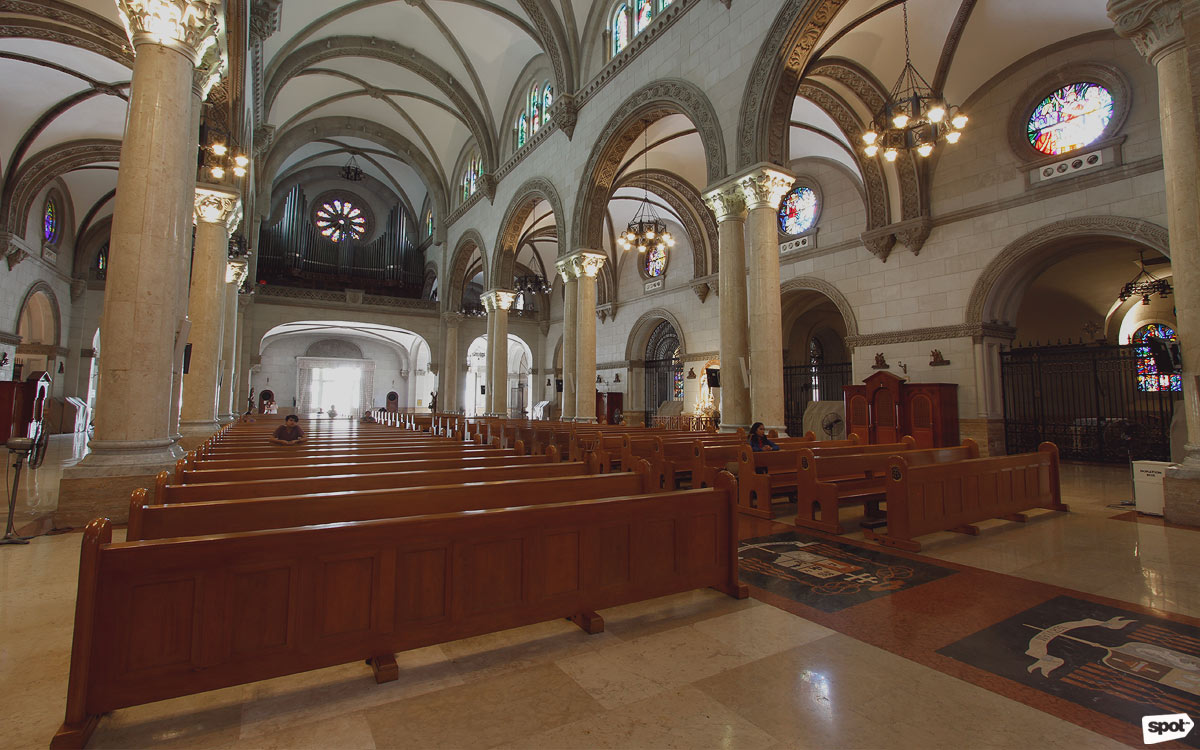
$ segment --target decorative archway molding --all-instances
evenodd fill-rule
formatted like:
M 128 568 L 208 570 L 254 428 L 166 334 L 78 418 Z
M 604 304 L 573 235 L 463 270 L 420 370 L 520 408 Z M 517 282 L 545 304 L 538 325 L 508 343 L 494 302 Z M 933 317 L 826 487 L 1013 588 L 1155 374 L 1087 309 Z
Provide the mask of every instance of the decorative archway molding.
M 679 341 L 681 357 L 688 352 L 684 330 L 678 318 L 671 312 L 664 308 L 654 308 L 642 314 L 635 322 L 631 328 L 627 340 L 625 359 L 632 365 L 636 364 L 640 366 L 644 362 L 646 347 L 653 332 L 664 321 L 668 322 L 674 330 Z
M 310 142 L 341 136 L 348 136 L 372 141 L 389 150 L 417 171 L 432 196 L 437 216 L 448 216 L 448 198 L 445 186 L 438 175 L 438 170 L 421 149 L 400 133 L 377 123 L 356 117 L 330 116 L 307 121 L 291 128 L 272 140 L 259 175 L 258 195 L 270 195 L 272 183 L 287 157 Z M 435 226 L 435 244 L 444 244 L 446 240 L 446 223 L 442 222 Z
M 705 153 L 706 171 L 709 184 L 715 184 L 729 174 L 724 141 L 717 115 L 708 97 L 695 84 L 679 79 L 663 79 L 644 86 L 625 100 L 616 110 L 598 136 L 581 176 L 571 223 L 571 241 L 565 252 L 586 248 L 601 248 L 605 210 L 622 158 L 646 128 L 642 121 L 652 122 L 669 115 L 680 114 L 687 116 L 699 132 Z M 565 249 L 560 243 L 560 253 Z
M 534 208 L 543 200 L 549 203 L 554 214 L 560 257 L 563 253 L 563 240 L 567 235 L 562 201 L 553 184 L 545 178 L 535 177 L 528 180 L 517 189 L 506 211 L 494 246 L 492 267 L 495 272 L 491 279 L 492 288 L 506 288 L 511 285 L 518 242 L 525 222 Z
M 748 80 L 742 105 L 737 137 L 738 149 L 737 166 L 740 171 L 761 162 L 785 163 L 786 155 L 787 132 L 793 100 L 809 58 L 822 34 L 848 0 L 811 0 L 807 2 L 787 2 L 783 4 L 759 50 Z
M 622 187 L 633 186 L 643 181 L 648 182 L 652 191 L 671 207 L 679 217 L 692 245 L 693 279 L 698 279 L 718 271 L 718 232 L 716 222 L 711 212 L 703 202 L 699 192 L 686 180 L 674 173 L 663 170 L 652 169 L 628 174 L 613 187 L 614 191 Z
M 844 322 L 847 338 L 859 335 L 859 329 L 853 308 L 843 293 L 835 286 L 826 280 L 810 276 L 804 276 L 791 279 L 781 284 L 780 289 L 781 298 L 793 292 L 809 291 L 818 293 L 830 300 L 838 310 Z
M 5 201 L 7 209 L 0 224 L 0 231 L 6 231 L 18 236 L 23 236 L 34 200 L 53 179 L 80 167 L 101 162 L 119 162 L 121 142 L 109 139 L 83 139 L 68 142 L 45 149 L 26 160 L 11 183 L 11 190 Z
M 443 311 L 456 312 L 461 301 L 463 291 L 467 281 L 465 275 L 469 267 L 474 252 L 478 250 L 483 268 L 483 278 L 488 280 L 490 266 L 485 244 L 480 233 L 474 229 L 467 229 L 460 237 L 455 247 L 448 270 L 449 285 L 441 302 Z
M 1071 241 L 1094 239 L 1119 239 L 1142 245 L 1170 258 L 1168 230 L 1157 224 L 1136 218 L 1119 216 L 1088 216 L 1065 219 L 1048 224 L 1026 233 L 1009 244 L 986 266 L 974 285 L 968 300 L 965 316 L 966 325 L 973 328 L 986 324 L 1012 325 L 1014 321 L 1001 309 L 1004 304 L 1012 305 L 1015 292 L 1038 276 L 1044 269 L 1068 256 Z M 1055 253 L 1052 246 L 1066 244 L 1062 252 Z
M 17 310 L 17 315 L 13 323 L 12 331 L 19 336 L 20 328 L 20 320 L 28 305 L 35 295 L 42 294 L 47 298 L 53 318 L 54 332 L 53 341 L 48 343 L 56 347 L 60 345 L 62 329 L 61 322 L 61 312 L 56 294 L 51 286 L 43 280 L 38 280 L 31 285 L 24 296 L 20 305 Z

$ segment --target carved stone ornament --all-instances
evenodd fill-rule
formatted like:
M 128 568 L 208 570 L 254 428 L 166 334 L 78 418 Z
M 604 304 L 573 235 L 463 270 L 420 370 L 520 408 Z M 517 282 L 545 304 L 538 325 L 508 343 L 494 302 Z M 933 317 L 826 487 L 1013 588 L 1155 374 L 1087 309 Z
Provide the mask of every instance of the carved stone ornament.
M 485 308 L 488 312 L 502 311 L 506 312 L 510 310 L 516 297 L 516 292 L 510 290 L 497 289 L 486 292 L 481 299 Z
M 86 280 L 82 279 L 71 279 L 70 296 L 72 301 L 76 301 L 81 298 L 86 290 Z
M 740 183 L 731 183 L 706 192 L 703 197 L 709 208 L 718 222 L 730 220 L 744 220 L 746 209 L 746 199 Z
M 247 276 L 249 270 L 247 261 L 242 257 L 237 259 L 231 259 L 227 261 L 226 283 L 230 283 L 240 288 Z
M 278 31 L 280 27 L 280 6 L 283 0 L 255 0 L 251 3 L 250 24 L 250 38 L 261 43 Z
M 572 138 L 578 115 L 578 106 L 573 94 L 565 93 L 558 94 L 556 102 L 552 106 L 550 116 L 553 123 L 567 136 L 568 140 Z
M 0 254 L 2 254 L 7 264 L 7 268 L 11 270 L 23 260 L 27 257 L 32 257 L 31 249 L 27 246 L 23 240 L 14 234 L 7 232 L 0 232 Z
M 488 173 L 484 173 L 479 175 L 478 179 L 480 188 L 489 201 L 489 203 L 493 202 L 495 197 L 497 185 L 497 179 L 494 174 Z
M 607 260 L 607 255 L 589 250 L 581 250 L 564 257 L 555 263 L 561 273 L 564 269 L 576 279 L 590 278 L 594 279 L 599 273 Z
M 888 227 L 894 231 L 896 241 L 910 250 L 914 255 L 918 255 L 924 243 L 930 235 L 933 220 L 928 216 L 922 216 L 894 224 Z
M 704 303 L 710 291 L 710 287 L 708 283 L 702 283 L 692 286 L 693 290 L 696 294 L 702 304 Z
M 194 208 L 194 219 L 196 223 L 204 223 L 223 224 L 230 233 L 242 220 L 242 206 L 240 194 L 236 192 L 214 186 L 198 186 L 195 193 Z
M 930 355 L 931 359 L 929 364 L 932 366 L 947 366 L 951 364 L 950 360 L 945 359 L 939 349 L 932 349 Z
M 198 63 L 208 48 L 216 43 L 217 10 L 221 0 L 117 0 L 118 12 L 131 43 L 136 48 L 140 44 L 156 44 L 173 48 L 190 57 L 194 65 Z
M 1165 54 L 1183 46 L 1184 38 L 1181 4 L 1178 0 L 1109 0 L 1107 7 L 1107 13 L 1119 35 L 1130 39 L 1141 54 L 1154 64 Z
M 874 363 L 872 366 L 872 370 L 890 369 L 890 365 L 886 361 L 884 353 L 880 352 L 875 354 L 874 359 Z
M 868 250 L 882 261 L 886 261 L 896 241 L 896 237 L 891 228 L 886 227 L 882 229 L 865 232 L 860 235 L 860 239 Z
M 795 180 L 795 176 L 782 171 L 772 166 L 755 166 L 750 173 L 738 178 L 737 182 L 745 198 L 747 209 L 768 208 L 777 210 L 782 199 L 790 191 Z

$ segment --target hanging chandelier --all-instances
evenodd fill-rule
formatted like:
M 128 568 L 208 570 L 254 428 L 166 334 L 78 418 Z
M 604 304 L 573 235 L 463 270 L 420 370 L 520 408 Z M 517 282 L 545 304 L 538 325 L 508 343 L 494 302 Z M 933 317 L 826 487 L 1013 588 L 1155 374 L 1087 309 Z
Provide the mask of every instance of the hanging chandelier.
M 625 250 L 636 248 L 639 253 L 644 253 L 653 246 L 659 249 L 674 247 L 675 242 L 666 225 L 657 215 L 648 197 L 648 128 L 651 121 L 643 120 L 644 147 L 643 151 L 644 161 L 644 193 L 642 202 L 623 234 L 618 237 L 618 244 Z
M 551 286 L 543 276 L 536 274 L 514 277 L 514 289 L 518 292 L 526 292 L 536 294 L 543 294 L 551 292 Z
M 958 142 L 968 119 L 957 107 L 949 105 L 942 96 L 937 95 L 911 62 L 907 5 L 906 1 L 903 6 L 905 48 L 906 62 L 882 109 L 876 113 L 868 129 L 862 137 L 865 144 L 864 153 L 869 157 L 874 157 L 881 151 L 887 162 L 894 162 L 900 150 L 914 150 L 923 157 L 929 157 L 938 142 L 943 140 L 952 144 Z
M 1118 298 L 1123 302 L 1134 297 L 1141 297 L 1143 305 L 1150 305 L 1150 296 L 1157 294 L 1164 298 L 1171 294 L 1173 290 L 1171 285 L 1167 280 L 1157 278 L 1146 269 L 1143 253 L 1139 252 L 1140 271 L 1132 280 L 1124 285 Z
M 352 152 L 346 165 L 341 168 L 341 175 L 343 179 L 354 182 L 358 182 L 363 180 L 365 176 L 364 171 L 358 165 L 355 155 Z

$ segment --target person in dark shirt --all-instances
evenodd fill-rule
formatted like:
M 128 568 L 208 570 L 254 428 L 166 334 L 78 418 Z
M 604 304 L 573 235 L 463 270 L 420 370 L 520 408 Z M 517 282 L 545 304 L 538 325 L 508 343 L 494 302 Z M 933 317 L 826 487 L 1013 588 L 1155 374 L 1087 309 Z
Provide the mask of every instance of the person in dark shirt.
M 779 446 L 772 442 L 766 435 L 765 428 L 761 422 L 755 422 L 750 428 L 749 444 L 753 452 L 774 451 L 780 450 Z
M 277 428 L 270 440 L 271 443 L 279 445 L 297 445 L 305 442 L 305 434 L 299 426 L 299 421 L 297 415 L 288 415 L 285 419 L 285 424 Z

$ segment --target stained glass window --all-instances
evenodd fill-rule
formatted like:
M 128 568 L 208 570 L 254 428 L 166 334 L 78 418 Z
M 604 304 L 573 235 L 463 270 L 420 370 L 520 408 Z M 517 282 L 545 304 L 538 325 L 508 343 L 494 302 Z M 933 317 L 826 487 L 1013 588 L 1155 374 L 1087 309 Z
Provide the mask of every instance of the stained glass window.
M 43 228 L 44 240 L 48 243 L 54 242 L 57 237 L 58 221 L 55 201 L 52 199 L 46 202 L 44 213 Z
M 517 147 L 518 149 L 524 146 L 527 138 L 527 118 L 525 113 L 523 113 L 518 117 L 517 132 Z
M 613 54 L 614 56 L 622 51 L 627 45 L 630 37 L 629 30 L 629 9 L 627 5 L 621 4 L 614 15 L 612 26 Z
M 641 33 L 652 21 L 654 12 L 654 0 L 638 0 L 636 13 L 634 21 L 634 27 L 633 31 L 634 35 Z
M 366 232 L 366 219 L 362 210 L 347 200 L 334 199 L 323 204 L 315 211 L 315 222 L 322 235 L 335 242 L 339 242 L 350 239 L 356 240 L 361 239 Z
M 673 400 L 682 400 L 684 396 L 684 377 L 682 364 L 679 359 L 680 355 L 680 350 L 676 348 L 671 358 L 677 363 L 672 371 L 673 379 Z
M 426 214 L 426 236 L 432 236 L 434 227 L 433 222 L 432 211 L 428 210 Z
M 788 235 L 794 235 L 802 233 L 810 229 L 815 223 L 817 212 L 817 194 L 809 187 L 798 187 L 789 192 L 782 201 L 778 213 L 778 217 L 781 233 Z
M 462 178 L 461 183 L 462 200 L 466 201 L 469 197 L 475 193 L 478 188 L 481 169 L 481 161 L 479 155 L 473 155 L 467 162 L 467 166 Z
M 645 254 L 644 267 L 645 274 L 650 277 L 656 277 L 662 275 L 665 271 L 667 260 L 667 249 L 660 244 L 652 246 Z
M 96 278 L 102 280 L 106 280 L 108 260 L 109 244 L 106 242 L 100 249 L 97 255 L 96 263 L 95 267 L 96 271 Z
M 1029 141 L 1033 147 L 1044 154 L 1059 155 L 1086 146 L 1099 138 L 1111 121 L 1114 113 L 1114 101 L 1110 91 L 1096 83 L 1078 82 L 1064 87 L 1047 96 L 1034 110 L 1028 123 L 1027 132 Z
M 1150 339 L 1158 339 L 1168 343 L 1178 342 L 1175 331 L 1167 325 L 1155 323 L 1143 326 L 1136 331 L 1131 338 L 1137 357 L 1137 386 L 1139 390 L 1147 392 L 1170 391 L 1182 391 L 1181 374 L 1159 373 L 1149 342 Z
M 544 88 L 542 100 L 543 112 L 548 114 L 549 111 L 553 102 L 553 94 L 552 87 L 548 82 Z

